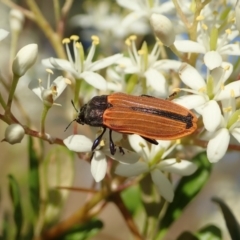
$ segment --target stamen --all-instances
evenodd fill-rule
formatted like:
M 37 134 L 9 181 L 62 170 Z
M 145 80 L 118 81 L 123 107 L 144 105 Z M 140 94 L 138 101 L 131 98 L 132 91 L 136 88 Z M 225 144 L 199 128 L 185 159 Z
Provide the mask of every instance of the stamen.
M 128 37 L 125 41 L 125 43 L 129 48 L 131 46 L 131 42 L 129 38 Z
M 137 37 L 136 35 L 132 35 L 128 38 L 132 41 L 136 41 Z
M 139 142 L 139 146 L 142 148 L 143 148 L 147 147 L 141 142 Z
M 230 35 L 232 33 L 231 29 L 226 29 L 225 32 L 226 34 Z
M 233 89 L 231 89 L 230 94 L 232 98 L 235 98 L 235 93 Z
M 67 79 L 69 78 L 64 78 L 64 80 L 66 84 L 71 85 L 72 84 L 71 80 Z
M 75 35 L 72 35 L 70 38 L 70 40 L 74 41 L 78 41 L 79 40 L 79 36 Z
M 100 41 L 98 36 L 94 35 L 90 38 L 92 39 L 92 44 L 97 45 L 98 45 Z
M 53 74 L 53 71 L 50 69 L 46 69 L 46 72 L 50 74 Z
M 62 40 L 62 44 L 69 44 L 70 43 L 70 39 L 69 38 L 65 38 Z
M 208 30 L 208 29 L 207 25 L 203 24 L 201 25 L 202 29 L 207 30 Z
M 197 16 L 196 20 L 199 21 L 200 21 L 204 20 L 204 16 L 202 15 L 198 15 L 200 16 Z
M 228 113 L 226 112 L 231 112 L 232 111 L 232 107 L 231 106 L 227 106 L 229 107 L 223 108 L 223 112 Z
M 198 91 L 199 92 L 203 93 L 206 92 L 206 87 L 201 87 L 203 88 L 199 88 Z

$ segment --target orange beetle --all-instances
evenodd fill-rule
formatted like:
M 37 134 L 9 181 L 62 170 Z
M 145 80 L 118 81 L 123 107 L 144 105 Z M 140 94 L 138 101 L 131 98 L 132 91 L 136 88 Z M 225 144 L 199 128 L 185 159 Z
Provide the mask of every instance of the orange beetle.
M 107 128 L 109 128 L 110 146 L 111 155 L 114 155 L 116 149 L 112 139 L 112 130 L 120 133 L 133 134 L 137 134 L 139 135 L 151 143 L 158 144 L 156 139 L 167 140 L 174 140 L 188 135 L 194 132 L 197 127 L 197 119 L 195 115 L 186 108 L 171 101 L 157 98 L 145 95 L 139 96 L 134 96 L 121 93 L 114 93 L 112 94 L 93 97 L 90 101 L 81 108 L 78 117 L 74 120 L 83 125 L 85 124 L 98 127 L 103 127 L 103 131 L 95 140 L 92 147 L 92 151 L 97 147 L 101 139 Z

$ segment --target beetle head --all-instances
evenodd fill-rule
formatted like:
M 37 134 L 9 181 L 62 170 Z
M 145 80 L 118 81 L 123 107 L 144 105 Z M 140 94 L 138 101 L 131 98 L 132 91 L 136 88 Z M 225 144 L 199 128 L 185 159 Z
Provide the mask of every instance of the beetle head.
M 80 124 L 84 125 L 85 123 L 85 114 L 87 106 L 87 104 L 83 105 L 80 109 L 80 111 L 77 118 L 75 119 L 77 123 L 78 122 Z

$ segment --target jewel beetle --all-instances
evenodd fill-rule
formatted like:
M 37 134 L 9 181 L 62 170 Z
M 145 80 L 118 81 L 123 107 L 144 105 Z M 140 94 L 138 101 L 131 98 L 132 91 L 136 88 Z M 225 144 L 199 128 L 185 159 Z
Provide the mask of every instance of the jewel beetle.
M 156 140 L 174 140 L 188 135 L 194 132 L 197 127 L 197 118 L 194 113 L 182 106 L 169 100 L 161 99 L 146 95 L 138 96 L 134 96 L 121 93 L 114 93 L 109 95 L 95 96 L 86 104 L 81 107 L 77 118 L 73 120 L 80 124 L 84 125 L 85 124 L 96 127 L 102 127 L 103 129 L 102 133 L 94 140 L 92 147 L 92 151 L 100 144 L 101 139 L 107 128 L 109 129 L 110 149 L 111 154 L 114 155 L 116 149 L 112 139 L 112 131 L 128 134 L 137 134 L 139 135 L 152 144 L 158 144 Z

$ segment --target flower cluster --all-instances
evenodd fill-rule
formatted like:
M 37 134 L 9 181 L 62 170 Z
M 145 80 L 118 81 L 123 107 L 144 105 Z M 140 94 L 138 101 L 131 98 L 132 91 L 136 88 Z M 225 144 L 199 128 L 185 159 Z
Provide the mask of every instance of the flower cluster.
M 200 147 L 205 148 L 210 162 L 216 162 L 223 158 L 233 140 L 240 142 L 240 111 L 237 100 L 240 95 L 240 81 L 236 74 L 239 63 L 240 49 L 239 39 L 240 23 L 240 4 L 238 0 L 234 11 L 232 0 L 228 5 L 229 11 L 225 12 L 220 3 L 212 3 L 205 5 L 201 0 L 201 8 L 197 17 L 195 10 L 190 1 L 175 1 L 175 6 L 171 1 L 147 0 L 116 0 L 117 5 L 126 9 L 117 15 L 111 14 L 103 20 L 103 16 L 110 12 L 108 3 L 98 4 L 99 8 L 93 17 L 91 8 L 87 8 L 88 14 L 80 14 L 70 21 L 73 26 L 79 22 L 80 27 L 94 28 L 97 33 L 106 33 L 104 44 L 105 48 L 109 43 L 108 35 L 118 40 L 128 35 L 125 41 L 125 49 L 119 54 L 119 46 L 108 56 L 98 52 L 108 53 L 112 51 L 112 46 L 102 50 L 99 37 L 93 34 L 88 52 L 83 40 L 76 35 L 63 39 L 62 43 L 65 47 L 66 59 L 50 57 L 42 60 L 42 66 L 47 67 L 48 77 L 46 86 L 43 80 L 32 80 L 28 87 L 43 101 L 43 109 L 41 121 L 41 130 L 37 136 L 54 143 L 54 138 L 45 133 L 45 120 L 48 110 L 54 105 L 61 105 L 54 102 L 61 95 L 68 85 L 72 85 L 74 92 L 73 103 L 77 105 L 86 103 L 89 99 L 88 94 L 94 95 L 98 94 L 107 95 L 115 91 L 119 91 L 136 95 L 153 95 L 157 97 L 167 98 L 175 91 L 180 94 L 173 101 L 191 111 L 198 116 L 199 124 L 197 131 L 190 137 L 186 137 L 186 143 L 192 145 L 204 142 Z M 69 150 L 81 153 L 93 152 L 91 160 L 91 173 L 96 182 L 102 181 L 106 174 L 112 177 L 109 170 L 110 166 L 110 160 L 116 160 L 115 174 L 125 177 L 150 174 L 153 181 L 162 197 L 169 201 L 173 200 L 174 194 L 173 187 L 168 177 L 168 173 L 176 173 L 183 176 L 194 173 L 198 167 L 188 160 L 176 158 L 177 146 L 184 147 L 184 141 L 173 140 L 169 141 L 162 141 L 158 139 L 146 139 L 159 145 L 151 145 L 142 137 L 135 135 L 123 136 L 117 133 L 112 139 L 110 130 L 110 139 L 104 135 L 95 149 L 96 139 L 82 134 L 72 134 L 62 141 Z M 3 107 L 7 114 L 10 111 L 14 93 L 20 77 L 26 74 L 36 61 L 38 53 L 38 44 L 29 44 L 21 49 L 16 55 L 12 62 L 13 82 L 7 103 L 0 98 Z M 14 144 L 22 140 L 26 129 L 20 124 L 11 124 L 6 131 L 4 141 Z M 23 20 L 22 15 L 12 12 L 12 28 L 17 32 L 21 31 Z M 50 84 L 50 74 L 54 74 L 51 69 L 60 70 L 66 75 L 58 77 Z M 152 32 L 154 36 L 151 40 L 152 45 L 145 39 L 132 34 L 146 34 Z M 4 30 L 0 29 L 0 40 L 4 39 L 9 33 Z M 116 149 L 115 155 L 111 150 L 113 142 Z M 106 131 L 106 126 L 103 122 L 95 126 L 102 126 Z M 168 57 L 170 49 L 176 56 Z M 104 118 L 104 114 L 98 113 L 98 117 Z M 101 131 L 93 135 L 98 137 Z M 132 133 L 123 131 L 119 133 Z M 102 103 L 97 103 L 100 108 Z

